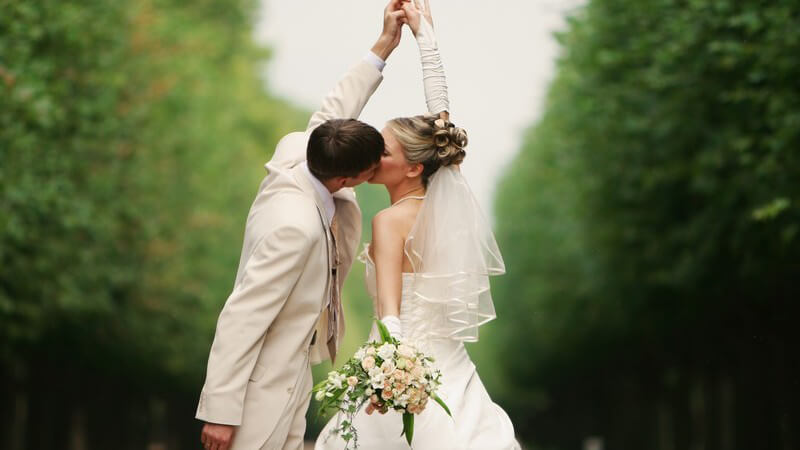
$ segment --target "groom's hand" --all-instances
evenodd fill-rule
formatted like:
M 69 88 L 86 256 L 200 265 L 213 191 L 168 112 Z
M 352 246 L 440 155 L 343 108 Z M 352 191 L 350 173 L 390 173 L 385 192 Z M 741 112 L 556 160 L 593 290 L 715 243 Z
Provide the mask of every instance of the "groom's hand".
M 201 441 L 205 450 L 229 450 L 232 444 L 235 427 L 231 425 L 216 424 L 210 423 L 206 423 L 203 427 L 201 434 Z
M 392 52 L 399 44 L 402 34 L 402 28 L 403 24 L 407 23 L 405 15 L 406 14 L 402 7 L 404 0 L 390 0 L 384 11 L 383 20 L 383 29 L 380 36 L 371 51 L 385 61 Z

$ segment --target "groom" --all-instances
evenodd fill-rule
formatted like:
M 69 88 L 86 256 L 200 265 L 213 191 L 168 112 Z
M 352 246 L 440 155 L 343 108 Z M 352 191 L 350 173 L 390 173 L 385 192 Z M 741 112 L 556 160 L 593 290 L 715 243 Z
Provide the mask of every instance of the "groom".
M 372 127 L 355 120 L 381 81 L 384 62 L 399 43 L 404 16 L 400 0 L 392 0 L 384 11 L 383 31 L 369 54 L 345 75 L 325 99 L 320 110 L 312 115 L 306 132 L 290 133 L 280 141 L 267 168 L 269 173 L 262 183 L 248 216 L 242 253 L 234 287 L 220 314 L 209 358 L 206 378 L 195 417 L 205 422 L 201 435 L 204 448 L 213 450 L 302 449 L 305 429 L 305 415 L 309 405 L 312 383 L 310 365 L 335 356 L 344 328 L 340 295 L 343 280 L 350 268 L 360 239 L 361 215 L 352 187 L 371 178 L 384 152 L 384 142 L 380 133 Z

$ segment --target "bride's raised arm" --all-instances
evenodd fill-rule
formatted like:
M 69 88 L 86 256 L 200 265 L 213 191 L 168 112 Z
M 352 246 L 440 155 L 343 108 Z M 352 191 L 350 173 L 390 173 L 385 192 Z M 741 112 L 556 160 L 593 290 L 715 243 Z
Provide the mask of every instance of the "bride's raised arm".
M 446 78 L 438 47 L 437 40 L 433 28 L 433 23 L 429 0 L 424 0 L 424 7 L 420 0 L 404 1 L 403 6 L 409 26 L 414 34 L 419 47 L 420 57 L 423 73 L 423 79 L 424 89 L 428 111 L 433 114 L 438 114 L 442 119 L 449 120 L 449 104 Z

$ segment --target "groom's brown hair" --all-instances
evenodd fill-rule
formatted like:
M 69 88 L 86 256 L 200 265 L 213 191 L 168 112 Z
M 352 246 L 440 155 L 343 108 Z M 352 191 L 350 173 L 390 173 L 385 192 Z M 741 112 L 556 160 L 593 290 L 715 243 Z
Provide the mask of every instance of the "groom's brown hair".
M 337 176 L 350 177 L 356 177 L 361 173 L 379 163 L 385 149 L 383 137 L 374 127 L 354 119 L 333 119 L 325 122 L 313 130 L 309 139 L 307 150 L 307 161 L 309 169 L 314 176 L 323 181 Z

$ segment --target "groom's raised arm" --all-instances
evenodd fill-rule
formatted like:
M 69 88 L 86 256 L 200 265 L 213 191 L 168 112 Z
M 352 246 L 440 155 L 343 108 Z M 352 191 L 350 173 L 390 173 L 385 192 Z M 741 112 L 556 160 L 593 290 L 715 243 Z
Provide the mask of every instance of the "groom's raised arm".
M 366 104 L 379 85 L 383 78 L 382 74 L 377 63 L 384 62 L 371 53 L 348 71 L 339 81 L 332 91 L 325 97 L 319 110 L 314 113 L 311 117 L 306 130 L 309 132 L 328 120 L 344 118 L 358 118 Z M 368 61 L 369 57 L 374 57 L 374 61 Z
M 375 91 L 382 80 L 382 72 L 386 60 L 400 42 L 402 26 L 405 21 L 405 13 L 401 6 L 402 0 L 391 0 L 384 11 L 383 29 L 378 39 L 367 56 L 347 72 L 323 101 L 320 109 L 312 115 L 307 128 L 309 132 L 329 119 L 351 118 L 357 118 L 371 96 Z

